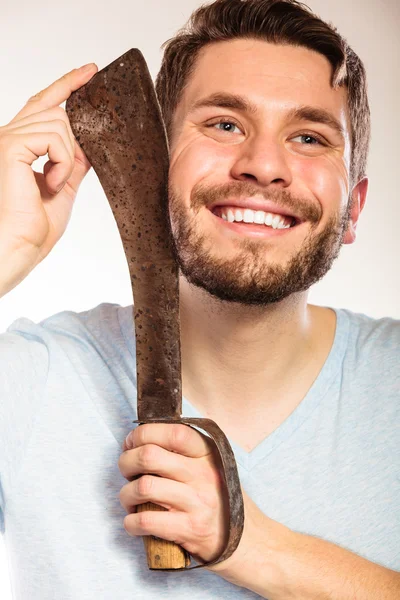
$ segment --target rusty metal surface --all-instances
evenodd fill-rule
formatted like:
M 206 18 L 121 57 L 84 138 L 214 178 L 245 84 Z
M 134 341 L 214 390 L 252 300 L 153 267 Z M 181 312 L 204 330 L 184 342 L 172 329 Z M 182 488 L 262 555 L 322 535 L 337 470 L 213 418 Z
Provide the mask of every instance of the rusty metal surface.
M 180 343 L 178 267 L 174 258 L 168 222 L 168 180 L 169 158 L 167 139 L 152 81 L 145 61 L 139 50 L 132 49 L 97 73 L 85 86 L 72 94 L 67 102 L 66 109 L 74 135 L 97 174 L 112 209 L 120 234 L 129 268 L 134 300 L 134 316 L 137 356 L 138 423 L 159 422 L 183 423 L 201 428 L 213 438 L 221 456 L 229 498 L 230 528 L 228 544 L 222 555 L 211 563 L 190 567 L 197 568 L 217 564 L 231 555 L 240 543 L 244 521 L 243 500 L 234 456 L 227 438 L 215 423 L 207 419 L 181 419 L 182 392 Z
M 75 136 L 98 176 L 109 202 L 119 229 L 130 273 L 134 299 L 134 316 L 137 352 L 138 393 L 138 418 L 161 417 L 180 417 L 182 400 L 179 313 L 178 270 L 173 254 L 167 219 L 169 154 L 166 136 L 152 81 L 143 57 L 139 50 L 132 49 L 95 75 L 88 83 L 71 95 L 67 102 L 66 110 Z

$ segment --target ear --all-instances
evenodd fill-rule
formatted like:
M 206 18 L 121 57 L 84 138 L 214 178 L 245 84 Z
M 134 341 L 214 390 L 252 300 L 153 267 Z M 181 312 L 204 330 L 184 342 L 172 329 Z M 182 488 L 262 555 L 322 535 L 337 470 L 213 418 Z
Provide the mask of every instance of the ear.
M 356 230 L 359 217 L 364 207 L 367 195 L 368 185 L 369 181 L 367 177 L 363 177 L 353 189 L 351 196 L 351 202 L 352 202 L 350 214 L 350 220 L 344 238 L 344 244 L 350 244 L 354 242 L 356 238 Z

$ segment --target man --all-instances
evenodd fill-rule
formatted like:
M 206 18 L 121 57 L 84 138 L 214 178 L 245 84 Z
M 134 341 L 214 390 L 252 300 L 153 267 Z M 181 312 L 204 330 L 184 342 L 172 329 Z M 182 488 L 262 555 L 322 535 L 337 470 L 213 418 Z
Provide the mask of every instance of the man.
M 16 598 L 226 598 L 394 600 L 400 596 L 400 544 L 398 458 L 399 379 L 395 369 L 400 336 L 400 323 L 389 319 L 377 321 L 350 312 L 307 305 L 307 289 L 328 271 L 343 242 L 352 244 L 367 192 L 366 164 L 369 136 L 369 114 L 362 63 L 335 31 L 295 1 L 219 0 L 195 13 L 190 28 L 168 43 L 156 86 L 171 142 L 170 217 L 180 276 L 184 415 L 202 415 L 214 419 L 230 438 L 236 455 L 245 499 L 245 531 L 233 557 L 214 567 L 185 574 L 147 572 L 140 536 L 151 534 L 180 543 L 200 562 L 210 561 L 222 551 L 228 526 L 224 486 L 211 442 L 203 435 L 185 426 L 145 425 L 130 432 L 134 415 L 135 381 L 131 310 L 105 304 L 85 313 L 60 313 L 38 325 L 21 318 L 2 337 L 1 485 L 2 505 Z M 78 186 L 90 166 L 73 138 L 65 113 L 57 106 L 95 74 L 95 66 L 72 72 L 33 98 L 1 133 L 0 291 L 4 295 L 47 255 L 64 231 Z M 43 176 L 33 175 L 31 165 L 35 157 L 49 153 Z M 134 507 L 148 500 L 169 510 L 136 514 Z

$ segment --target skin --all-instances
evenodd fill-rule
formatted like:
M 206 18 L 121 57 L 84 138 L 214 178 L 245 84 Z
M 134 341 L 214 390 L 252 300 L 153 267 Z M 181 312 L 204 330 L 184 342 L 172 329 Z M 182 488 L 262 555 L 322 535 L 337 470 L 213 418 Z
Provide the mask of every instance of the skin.
M 74 137 L 65 110 L 58 106 L 67 99 L 71 93 L 87 83 L 97 71 L 97 66 L 91 63 L 78 69 L 74 69 L 31 98 L 7 126 L 0 126 L 0 298 L 22 281 L 49 253 L 66 230 L 79 186 L 90 169 L 90 164 Z M 48 159 L 41 174 L 31 167 L 37 158 L 47 155 Z
M 258 240 L 266 268 L 270 264 L 286 265 L 288 255 L 298 252 L 308 236 L 319 234 L 333 217 L 343 211 L 349 200 L 349 175 L 350 145 L 346 90 L 332 90 L 330 85 L 331 67 L 325 58 L 306 49 L 272 45 L 261 41 L 236 40 L 205 47 L 198 61 L 195 72 L 176 110 L 171 148 L 170 182 L 173 189 L 181 197 L 183 210 L 189 219 L 193 217 L 190 202 L 192 191 L 200 184 L 208 186 L 230 183 L 249 185 L 265 194 L 291 193 L 319 210 L 320 218 L 316 226 L 308 221 L 284 235 Z M 217 421 L 228 435 L 247 450 L 251 449 L 286 418 L 303 398 L 324 363 L 333 341 L 335 326 L 334 312 L 307 305 L 307 292 L 292 295 L 280 303 L 261 307 L 251 307 L 218 301 L 200 289 L 190 285 L 182 276 L 180 287 L 184 394 L 200 411 Z M 205 205 L 196 214 L 197 230 L 207 236 L 215 259 L 234 259 L 247 239 L 246 235 L 236 235 L 218 222 Z M 213 107 L 190 111 L 190 107 L 199 99 L 221 91 L 242 95 L 258 109 L 256 115 L 230 109 Z M 344 128 L 343 138 L 325 124 L 287 121 L 287 111 L 300 105 L 309 105 L 329 111 Z M 351 219 L 343 242 L 353 243 L 358 218 L 366 198 L 367 182 L 365 178 L 350 192 L 353 203 Z M 239 129 L 230 134 L 207 126 L 220 118 L 236 120 Z M 330 146 L 308 146 L 300 143 L 299 135 L 304 132 L 325 137 Z M 254 414 L 258 414 L 260 426 L 254 424 Z
M 275 235 L 251 240 L 259 245 L 259 254 L 267 270 L 271 264 L 286 265 L 288 255 L 299 252 L 307 237 L 318 235 L 334 217 L 342 214 L 351 199 L 352 207 L 343 242 L 349 244 L 355 241 L 357 222 L 367 194 L 367 178 L 349 188 L 350 135 L 345 89 L 333 90 L 330 85 L 331 68 L 325 58 L 307 49 L 272 45 L 262 41 L 236 40 L 207 46 L 202 52 L 175 113 L 171 150 L 170 186 L 186 219 L 192 219 L 197 232 L 207 238 L 212 260 L 232 260 L 246 248 L 247 233 L 230 230 L 218 221 L 205 204 L 192 207 L 193 193 L 200 185 L 211 188 L 232 183 L 249 185 L 265 197 L 282 195 L 282 189 L 318 209 L 318 222 L 305 221 L 286 235 Z M 278 303 L 261 306 L 248 306 L 219 300 L 180 277 L 183 395 L 205 416 L 214 419 L 229 437 L 249 452 L 288 417 L 304 397 L 323 366 L 334 340 L 336 322 L 333 310 L 307 305 L 307 292 L 294 293 Z M 200 561 L 210 561 L 222 552 L 228 526 L 223 481 L 212 443 L 198 432 L 184 425 L 145 424 L 128 434 L 118 466 L 128 482 L 121 490 L 120 500 L 128 514 L 123 524 L 130 535 L 154 535 L 179 543 Z M 324 598 L 346 600 L 354 597 L 354 582 L 360 599 L 385 598 L 394 600 L 400 590 L 399 575 L 329 543 L 294 532 L 264 515 L 243 491 L 245 506 L 245 530 L 238 548 L 231 558 L 211 569 L 229 581 L 271 600 L 294 598 Z M 200 98 L 221 92 L 242 95 L 258 109 L 255 113 L 213 106 L 192 111 L 191 106 Z M 327 111 L 342 125 L 343 137 L 326 124 L 288 119 L 288 110 L 307 104 Z M 149 500 L 168 508 L 168 512 L 135 512 L 135 506 Z M 321 135 L 329 144 L 308 147 L 299 135 Z M 219 118 L 239 126 L 227 132 L 214 125 Z M 130 481 L 135 475 L 146 473 L 141 478 Z

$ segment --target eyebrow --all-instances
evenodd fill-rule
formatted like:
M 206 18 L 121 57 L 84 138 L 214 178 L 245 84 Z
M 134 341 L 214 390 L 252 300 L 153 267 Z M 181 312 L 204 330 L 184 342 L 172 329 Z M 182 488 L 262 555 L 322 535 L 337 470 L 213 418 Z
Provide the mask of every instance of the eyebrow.
M 193 103 L 189 108 L 189 113 L 204 107 L 217 107 L 240 110 L 246 112 L 253 114 L 257 113 L 258 111 L 257 107 L 242 96 L 233 94 L 223 93 L 216 93 L 201 99 Z
M 345 132 L 343 127 L 339 120 L 328 111 L 320 108 L 309 106 L 300 106 L 289 111 L 289 120 L 298 121 L 307 121 L 325 124 L 338 133 L 342 139 L 345 139 Z
M 189 113 L 204 107 L 217 107 L 237 110 L 255 115 L 259 112 L 257 106 L 249 101 L 244 97 L 240 95 L 224 93 L 216 93 L 207 97 L 200 99 L 192 104 L 189 108 Z M 289 121 L 307 121 L 324 124 L 328 126 L 339 134 L 344 141 L 345 133 L 343 126 L 335 116 L 327 110 L 312 106 L 302 105 L 292 109 L 286 115 Z

